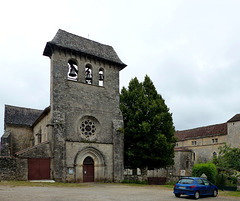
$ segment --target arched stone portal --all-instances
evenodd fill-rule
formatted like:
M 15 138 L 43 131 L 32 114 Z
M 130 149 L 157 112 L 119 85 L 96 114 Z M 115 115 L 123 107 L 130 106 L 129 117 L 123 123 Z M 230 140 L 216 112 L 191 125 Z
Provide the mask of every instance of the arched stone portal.
M 95 148 L 91 147 L 87 147 L 78 152 L 75 158 L 75 162 L 76 178 L 76 182 L 86 182 L 86 181 L 83 175 L 85 170 L 84 168 L 84 164 L 89 162 L 86 161 L 87 159 L 88 161 L 90 157 L 93 161 L 93 172 L 93 181 L 99 182 L 100 181 L 104 181 L 104 169 L 105 165 L 104 158 L 101 152 Z M 90 169 L 87 171 L 91 171 Z

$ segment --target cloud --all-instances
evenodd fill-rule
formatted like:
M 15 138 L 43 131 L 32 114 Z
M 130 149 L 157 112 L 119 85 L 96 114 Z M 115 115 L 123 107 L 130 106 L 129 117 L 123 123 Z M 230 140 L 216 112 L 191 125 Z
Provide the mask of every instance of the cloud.
M 147 2 L 142 0 L 125 1 L 96 0 L 84 1 L 80 0 L 58 1 L 31 1 L 25 0 L 21 1 L 5 1 L 2 5 L 0 15 L 2 20 L 0 30 L 0 64 L 0 133 L 3 133 L 3 116 L 4 104 L 8 104 L 39 109 L 43 109 L 49 105 L 50 82 L 49 78 L 50 64 L 49 58 L 41 56 L 46 43 L 52 39 L 59 28 L 70 32 L 114 47 L 122 61 L 128 65 L 120 74 L 120 86 L 127 86 L 131 78 L 136 77 L 142 81 L 145 75 L 149 75 L 158 91 L 164 98 L 173 115 L 175 126 L 177 130 L 225 122 L 239 112 L 240 59 L 238 55 L 240 47 L 240 17 L 239 10 L 240 2 L 232 0 L 198 0 L 194 1 L 188 0 L 175 0 L 167 1 L 151 0 Z

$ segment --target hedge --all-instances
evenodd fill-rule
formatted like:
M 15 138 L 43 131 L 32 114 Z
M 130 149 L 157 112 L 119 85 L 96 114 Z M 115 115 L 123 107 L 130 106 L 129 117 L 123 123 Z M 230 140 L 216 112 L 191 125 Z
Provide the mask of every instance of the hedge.
M 192 170 L 192 176 L 196 177 L 200 177 L 203 173 L 206 175 L 208 180 L 213 183 L 216 183 L 217 169 L 215 165 L 216 164 L 214 164 L 210 162 L 206 163 L 203 163 L 195 164 Z

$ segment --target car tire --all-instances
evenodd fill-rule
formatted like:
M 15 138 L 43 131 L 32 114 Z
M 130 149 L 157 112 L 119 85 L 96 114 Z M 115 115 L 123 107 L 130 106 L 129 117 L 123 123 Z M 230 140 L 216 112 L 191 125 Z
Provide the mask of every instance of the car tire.
M 215 188 L 213 192 L 213 197 L 217 197 L 218 193 L 218 192 Z
M 180 197 L 180 194 L 175 193 L 176 198 L 177 197 Z
M 197 199 L 199 199 L 200 195 L 199 191 L 196 191 L 194 194 L 194 198 Z

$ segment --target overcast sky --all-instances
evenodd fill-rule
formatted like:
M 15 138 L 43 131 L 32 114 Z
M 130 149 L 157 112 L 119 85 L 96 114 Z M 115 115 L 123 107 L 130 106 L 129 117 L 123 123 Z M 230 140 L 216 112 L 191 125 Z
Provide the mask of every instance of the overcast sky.
M 113 46 L 122 61 L 128 65 L 120 74 L 120 85 L 127 87 L 130 80 L 136 76 L 142 82 L 145 75 L 149 75 L 158 91 L 163 97 L 172 114 L 176 130 L 180 130 L 221 123 L 225 122 L 240 111 L 240 0 L 120 0 L 116 1 L 112 0 L 44 0 L 38 1 L 28 0 L 10 0 L 1 2 L 0 13 L 0 134 L 3 135 L 4 113 L 4 104 L 39 109 L 43 109 L 50 105 L 50 82 L 49 78 L 50 68 L 50 59 L 42 55 L 46 42 L 52 40 L 59 28 L 101 43 Z

